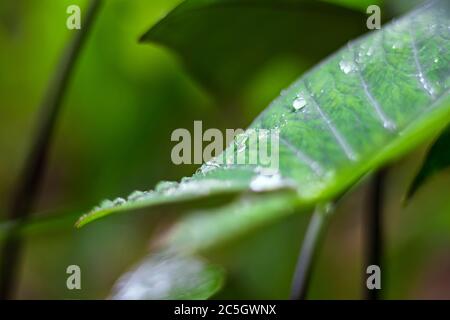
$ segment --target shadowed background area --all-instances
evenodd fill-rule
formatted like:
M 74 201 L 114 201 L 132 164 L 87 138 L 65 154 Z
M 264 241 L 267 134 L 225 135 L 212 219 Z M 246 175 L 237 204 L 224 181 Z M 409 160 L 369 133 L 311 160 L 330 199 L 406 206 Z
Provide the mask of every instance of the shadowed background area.
M 243 23 L 238 17 L 229 33 L 221 24 L 226 22 L 214 11 L 201 19 L 211 19 L 211 29 L 202 31 L 191 21 L 184 33 L 172 33 L 161 41 L 165 26 L 159 26 L 152 39 L 160 44 L 138 43 L 140 37 L 181 1 L 172 0 L 106 0 L 98 16 L 74 72 L 53 137 L 48 165 L 33 212 L 33 217 L 62 217 L 24 228 L 25 247 L 20 264 L 19 282 L 14 297 L 20 299 L 101 299 L 107 297 L 115 280 L 148 253 L 178 214 L 177 208 L 152 209 L 152 213 L 144 212 L 115 215 L 78 230 L 72 227 L 77 217 L 103 199 L 126 195 L 136 189 L 147 190 L 161 180 L 178 180 L 195 172 L 196 165 L 173 165 L 170 156 L 172 131 L 178 128 L 193 130 L 193 120 L 202 120 L 204 128 L 244 128 L 289 84 L 310 67 L 354 37 L 365 32 L 365 7 L 375 1 L 327 1 L 345 3 L 344 7 L 333 7 L 325 2 L 298 17 L 291 11 L 289 19 L 270 16 L 264 11 L 254 15 L 251 27 L 239 37 L 239 29 Z M 36 127 L 36 114 L 49 79 L 64 47 L 75 31 L 66 29 L 66 8 L 73 3 L 85 9 L 87 0 L 18 0 L 0 2 L 0 243 L 7 227 L 8 204 Z M 385 192 L 386 252 L 386 271 L 383 275 L 383 298 L 450 298 L 450 252 L 448 248 L 450 241 L 450 171 L 446 170 L 428 181 L 413 200 L 405 205 L 402 200 L 424 154 L 424 147 L 389 168 Z M 310 216 L 295 214 L 210 252 L 208 258 L 225 266 L 228 282 L 216 298 L 287 298 L 298 252 Z M 343 200 L 332 220 L 313 275 L 310 298 L 361 298 L 365 276 L 363 247 L 367 183 L 363 182 Z M 73 264 L 80 265 L 82 272 L 82 289 L 70 291 L 66 287 L 66 267 Z M 382 10 L 384 21 L 409 9 L 415 1 L 386 1 Z M 201 25 L 200 17 L 192 20 Z

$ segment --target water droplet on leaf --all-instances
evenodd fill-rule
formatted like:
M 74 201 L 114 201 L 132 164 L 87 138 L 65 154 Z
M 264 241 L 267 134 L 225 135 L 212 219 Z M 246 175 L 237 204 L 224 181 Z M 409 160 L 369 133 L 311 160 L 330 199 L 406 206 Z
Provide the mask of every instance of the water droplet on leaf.
M 125 199 L 118 197 L 120 198 L 116 198 L 113 202 L 114 207 L 115 206 L 119 206 L 125 204 L 126 204 L 126 200 Z
M 129 201 L 135 201 L 140 199 L 148 195 L 150 193 L 146 191 L 144 192 L 138 190 L 133 192 L 127 197 L 128 202 Z
M 174 188 L 178 186 L 178 182 L 172 181 L 161 181 L 156 185 L 155 190 L 158 192 L 163 192 L 172 188 Z
M 293 105 L 294 110 L 297 111 L 305 107 L 307 103 L 304 97 L 300 95 L 298 95 L 293 102 L 292 107 Z
M 339 63 L 339 64 L 341 71 L 347 74 L 354 71 L 356 68 L 355 64 L 353 62 L 349 61 L 344 61 L 344 60 Z
M 100 204 L 100 209 L 105 209 L 113 207 L 114 205 L 113 201 L 109 200 L 110 199 L 107 199 L 103 200 Z

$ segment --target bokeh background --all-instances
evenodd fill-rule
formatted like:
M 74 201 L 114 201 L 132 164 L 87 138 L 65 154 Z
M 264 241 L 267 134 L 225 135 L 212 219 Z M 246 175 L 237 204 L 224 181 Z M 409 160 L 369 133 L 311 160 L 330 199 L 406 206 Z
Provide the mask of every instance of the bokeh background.
M 177 213 L 172 208 L 115 215 L 77 230 L 73 226 L 76 218 L 103 199 L 126 195 L 135 189 L 150 190 L 159 180 L 177 180 L 194 172 L 195 166 L 177 166 L 172 163 L 170 133 L 177 128 L 193 129 L 193 120 L 202 120 L 205 128 L 244 128 L 285 87 L 311 66 L 324 58 L 325 51 L 304 57 L 291 51 L 271 56 L 249 76 L 232 99 L 226 99 L 212 92 L 193 77 L 177 54 L 160 45 L 138 43 L 139 37 L 181 1 L 175 0 L 106 0 L 97 19 L 75 70 L 56 128 L 45 178 L 42 182 L 38 199 L 33 208 L 35 218 L 51 217 L 47 222 L 37 223 L 25 230 L 25 248 L 20 265 L 20 277 L 14 297 L 20 299 L 102 299 L 107 297 L 115 280 L 151 250 L 155 236 L 170 225 Z M 74 32 L 66 29 L 66 7 L 74 3 L 85 9 L 87 0 L 7 0 L 0 2 L 0 234 L 6 230 L 8 204 L 36 127 L 36 117 L 43 94 L 63 48 Z M 450 171 L 445 171 L 429 180 L 412 201 L 403 203 L 404 193 L 419 166 L 425 150 L 425 146 L 389 167 L 386 188 L 385 229 L 386 263 L 383 272 L 383 298 L 450 298 Z M 297 214 L 258 230 L 212 253 L 209 258 L 224 265 L 227 272 L 227 284 L 216 298 L 288 298 L 290 283 L 298 252 L 309 216 Z M 342 202 L 333 218 L 313 275 L 310 298 L 361 299 L 365 281 L 364 266 L 365 212 L 368 181 L 363 181 Z M 66 287 L 66 267 L 72 264 L 80 265 L 82 272 L 82 290 L 69 291 Z M 387 20 L 407 10 L 417 1 L 386 1 L 383 5 L 383 19 Z M 294 30 L 282 37 L 293 39 L 303 30 Z M 340 25 L 329 25 L 325 18 L 321 23 L 326 28 L 339 30 Z

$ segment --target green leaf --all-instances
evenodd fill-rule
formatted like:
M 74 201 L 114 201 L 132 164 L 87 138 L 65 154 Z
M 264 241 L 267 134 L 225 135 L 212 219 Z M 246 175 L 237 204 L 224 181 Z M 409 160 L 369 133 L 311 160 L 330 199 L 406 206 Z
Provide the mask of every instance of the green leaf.
M 339 5 L 350 8 L 359 10 L 365 12 L 370 5 L 376 5 L 380 6 L 382 5 L 384 1 L 364 0 L 324 0 L 325 2 L 329 2 L 334 4 Z M 397 1 L 399 0 L 394 0 Z
M 206 299 L 210 297 L 221 288 L 223 282 L 224 274 L 222 269 L 208 264 L 202 260 L 191 256 L 181 255 L 177 255 L 167 252 L 155 254 L 141 262 L 138 267 L 121 277 L 113 289 L 112 299 L 119 300 L 191 300 Z
M 430 178 L 441 171 L 446 169 L 450 167 L 450 127 L 447 127 L 430 149 L 427 154 L 422 166 L 411 185 L 409 190 L 407 194 L 407 199 L 410 199 L 423 184 Z
M 258 143 L 247 137 L 252 133 L 262 133 L 261 129 L 278 129 L 280 133 L 279 152 L 279 171 L 274 172 L 261 165 L 218 164 L 217 158 L 204 164 L 193 177 L 185 178 L 179 183 L 164 183 L 149 193 L 132 195 L 128 202 L 122 199 L 106 203 L 80 219 L 79 226 L 114 212 L 203 197 L 226 192 L 265 193 L 280 189 L 296 191 L 296 207 L 310 206 L 315 203 L 325 203 L 341 194 L 364 175 L 401 156 L 444 128 L 450 120 L 450 23 L 450 1 L 435 1 L 384 27 L 380 30 L 350 43 L 299 79 L 270 105 L 253 123 L 247 132 L 237 137 L 234 143 L 221 155 L 228 159 L 249 150 L 258 149 Z
M 175 250 L 186 252 L 194 252 L 200 250 L 205 250 L 223 242 L 233 239 L 238 236 L 244 234 L 248 231 L 267 224 L 276 219 L 294 212 L 298 199 L 295 193 L 289 192 L 281 192 L 262 196 L 246 195 L 236 201 L 222 207 L 216 209 L 199 211 L 187 215 L 183 218 L 174 226 L 163 244 Z
M 18 228 L 18 231 L 21 237 L 25 237 L 53 232 L 58 232 L 62 230 L 72 230 L 74 222 L 79 218 L 79 213 L 73 212 L 60 212 L 56 213 L 39 213 L 28 219 L 26 222 L 11 220 L 0 222 L 0 240 L 1 242 L 13 228 Z
M 241 93 L 259 70 L 271 59 L 281 56 L 291 55 L 310 66 L 320 58 L 325 57 L 347 41 L 363 33 L 365 29 L 366 14 L 361 12 L 321 1 L 293 0 L 187 0 L 182 3 L 142 36 L 141 41 L 161 44 L 177 53 L 191 75 L 219 99 L 229 101 Z M 348 6 L 355 6 L 356 1 L 339 1 Z M 330 25 L 339 26 L 330 29 Z M 326 19 L 327 23 L 322 23 Z

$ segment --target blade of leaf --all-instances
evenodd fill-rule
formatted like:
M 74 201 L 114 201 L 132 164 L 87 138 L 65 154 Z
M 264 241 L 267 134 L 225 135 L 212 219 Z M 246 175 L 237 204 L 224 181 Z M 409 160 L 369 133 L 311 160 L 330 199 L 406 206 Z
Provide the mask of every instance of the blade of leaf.
M 257 72 L 269 59 L 288 54 L 301 58 L 310 66 L 335 50 L 349 39 L 356 37 L 365 31 L 365 13 L 321 1 L 295 0 L 187 0 L 182 3 L 142 36 L 141 41 L 157 43 L 169 48 L 179 55 L 190 74 L 220 100 L 233 101 L 233 97 L 238 96 Z M 328 28 L 327 25 L 338 25 L 339 28 Z M 355 1 L 344 0 L 347 5 Z M 314 32 L 305 32 L 305 30 L 314 30 Z M 322 23 L 326 18 L 327 24 Z
M 133 270 L 121 277 L 113 289 L 112 299 L 117 300 L 197 300 L 209 298 L 221 288 L 224 278 L 224 274 L 221 268 L 207 264 L 206 262 L 196 257 L 183 255 L 177 255 L 167 252 L 163 252 L 146 258 Z
M 280 171 L 267 177 L 258 165 L 217 164 L 214 160 L 204 164 L 193 177 L 184 179 L 179 183 L 165 183 L 153 192 L 130 197 L 130 201 L 121 200 L 110 202 L 79 219 L 80 226 L 113 212 L 146 207 L 160 203 L 185 200 L 194 197 L 204 197 L 230 190 L 237 192 L 247 190 L 255 192 L 266 192 L 282 188 L 295 189 L 301 205 L 329 201 L 345 190 L 365 174 L 401 156 L 441 130 L 448 124 L 450 117 L 450 2 L 442 0 L 431 2 L 378 31 L 354 41 L 320 64 L 298 80 L 270 105 L 250 126 L 250 130 L 265 129 L 280 129 Z M 224 152 L 225 159 L 258 147 L 250 142 L 242 149 L 239 144 L 248 133 L 236 138 L 236 143 Z M 292 106 L 299 97 L 305 102 L 300 111 Z M 270 183 L 263 188 L 254 185 L 262 178 Z
M 299 198 L 292 192 L 282 192 L 260 196 L 244 195 L 240 199 L 222 207 L 215 209 L 195 212 L 186 216 L 173 228 L 171 232 L 165 240 L 163 244 L 174 250 L 185 252 L 192 252 L 208 249 L 218 244 L 234 238 L 258 227 L 268 224 L 273 220 L 294 212 Z
M 446 169 L 450 167 L 450 127 L 447 127 L 430 149 L 427 154 L 423 164 L 408 190 L 406 199 L 411 199 L 420 187 L 429 179 L 433 176 L 441 171 Z

